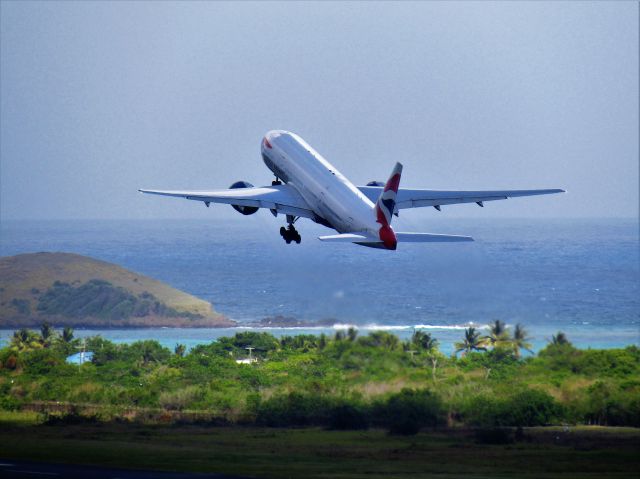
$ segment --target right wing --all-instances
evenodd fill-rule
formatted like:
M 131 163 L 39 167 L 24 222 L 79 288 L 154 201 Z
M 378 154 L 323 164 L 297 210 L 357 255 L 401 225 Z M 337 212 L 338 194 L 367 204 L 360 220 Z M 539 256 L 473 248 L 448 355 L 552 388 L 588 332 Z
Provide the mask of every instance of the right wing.
M 210 203 L 217 203 L 270 209 L 285 214 L 313 219 L 315 215 L 312 209 L 297 191 L 290 185 L 283 184 L 271 186 L 242 188 L 211 191 L 172 191 L 139 189 L 143 193 L 182 198 L 190 200 L 201 201 L 208 205 Z
M 407 208 L 423 207 L 430 206 L 438 207 L 442 205 L 458 204 L 463 203 L 477 203 L 481 205 L 485 201 L 502 200 L 513 197 L 541 195 L 566 192 L 562 189 L 511 190 L 477 191 L 457 191 L 414 189 L 400 188 L 397 193 L 396 202 L 396 210 Z M 365 186 L 357 188 L 375 204 L 383 188 L 374 186 Z

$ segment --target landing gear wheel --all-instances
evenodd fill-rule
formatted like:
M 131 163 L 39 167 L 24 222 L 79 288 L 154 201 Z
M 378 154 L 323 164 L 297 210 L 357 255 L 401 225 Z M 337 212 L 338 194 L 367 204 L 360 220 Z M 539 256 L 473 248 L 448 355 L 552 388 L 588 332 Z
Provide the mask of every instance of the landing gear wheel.
M 280 234 L 283 238 L 288 245 L 293 241 L 300 245 L 301 240 L 301 236 L 297 231 L 292 224 L 289 224 L 287 228 L 283 227 L 280 228 Z

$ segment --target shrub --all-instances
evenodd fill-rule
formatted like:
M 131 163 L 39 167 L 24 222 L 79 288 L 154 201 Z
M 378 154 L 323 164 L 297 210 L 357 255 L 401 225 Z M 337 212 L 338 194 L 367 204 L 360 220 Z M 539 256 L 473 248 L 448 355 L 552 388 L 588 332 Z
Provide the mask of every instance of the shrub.
M 369 416 L 364 407 L 352 404 L 341 404 L 330 409 L 328 415 L 328 426 L 330 429 L 341 430 L 357 430 L 368 429 L 369 425 Z
M 260 425 L 265 425 L 271 427 L 280 427 L 314 425 L 322 425 L 327 424 L 329 405 L 328 401 L 324 397 L 292 392 L 287 395 L 275 396 L 267 400 L 261 402 L 257 407 L 256 423 Z
M 200 395 L 200 389 L 196 386 L 189 386 L 175 391 L 162 392 L 159 397 L 159 403 L 162 408 L 169 410 L 182 410 L 198 399 Z
M 582 404 L 579 408 L 583 420 L 588 423 L 593 424 L 613 426 L 631 426 L 636 427 L 640 426 L 640 391 L 635 390 L 629 391 L 623 391 L 609 383 L 599 381 L 588 388 L 586 398 L 583 399 Z
M 24 365 L 25 371 L 33 375 L 46 375 L 54 368 L 65 364 L 65 359 L 51 349 L 37 349 L 21 353 L 21 363 Z
M 527 389 L 518 392 L 508 398 L 497 398 L 493 396 L 478 396 L 472 399 L 465 407 L 464 416 L 467 423 L 474 426 L 489 428 L 511 426 L 519 426 L 526 427 L 547 425 L 560 415 L 560 408 L 553 398 L 545 392 L 531 389 Z
M 530 389 L 526 389 L 514 395 L 508 402 L 513 417 L 511 425 L 527 427 L 547 425 L 560 415 L 560 409 L 554 398 L 545 392 L 538 390 Z
M 374 415 L 378 424 L 388 427 L 391 434 L 414 435 L 424 426 L 437 426 L 443 422 L 444 413 L 440 399 L 429 390 L 414 390 L 406 388 L 400 392 L 389 397 L 386 402 L 378 404 L 374 409 Z

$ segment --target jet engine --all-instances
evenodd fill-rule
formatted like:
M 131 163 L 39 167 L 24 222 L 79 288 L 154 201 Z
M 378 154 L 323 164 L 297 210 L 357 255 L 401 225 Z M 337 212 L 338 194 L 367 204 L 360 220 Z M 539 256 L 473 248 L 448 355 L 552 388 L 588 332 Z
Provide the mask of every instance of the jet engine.
M 384 187 L 385 185 L 385 183 L 380 181 L 371 181 L 366 184 L 366 186 Z
M 257 207 L 245 206 L 235 205 L 231 205 L 235 210 L 244 215 L 249 215 L 253 214 L 257 212 L 259 208 Z M 245 181 L 237 181 L 230 186 L 230 189 L 245 188 L 250 188 L 254 186 L 250 183 Z

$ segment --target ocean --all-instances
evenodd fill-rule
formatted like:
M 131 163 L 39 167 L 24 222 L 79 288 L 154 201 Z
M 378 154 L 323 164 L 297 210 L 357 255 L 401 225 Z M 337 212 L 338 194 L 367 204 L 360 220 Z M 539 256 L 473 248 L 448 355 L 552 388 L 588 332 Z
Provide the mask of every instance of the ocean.
M 396 252 L 371 249 L 348 244 L 324 244 L 315 238 L 329 230 L 302 220 L 297 226 L 303 237 L 302 245 L 285 245 L 278 232 L 281 221 L 261 212 L 248 218 L 199 220 L 87 221 L 3 221 L 0 225 L 0 256 L 42 251 L 75 252 L 108 261 L 161 280 L 213 303 L 215 309 L 242 324 L 279 315 L 311 321 L 328 320 L 335 327 L 266 329 L 276 335 L 329 332 L 354 324 L 365 334 L 368 330 L 385 329 L 407 338 L 416 328 L 430 330 L 445 352 L 450 353 L 467 325 L 481 326 L 497 318 L 511 325 L 521 322 L 531 334 L 535 351 L 545 346 L 551 335 L 562 329 L 576 346 L 598 348 L 640 344 L 640 280 L 639 227 L 637 219 L 543 219 L 449 218 L 397 219 L 402 230 L 471 235 L 477 240 L 473 243 L 431 244 L 401 244 Z M 151 338 L 171 347 L 180 342 L 192 346 L 238 330 L 156 328 L 140 330 L 108 330 L 76 331 L 77 336 L 100 334 L 119 343 Z M 13 331 L 0 330 L 0 343 L 7 341 Z

